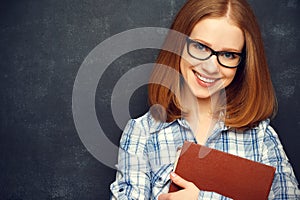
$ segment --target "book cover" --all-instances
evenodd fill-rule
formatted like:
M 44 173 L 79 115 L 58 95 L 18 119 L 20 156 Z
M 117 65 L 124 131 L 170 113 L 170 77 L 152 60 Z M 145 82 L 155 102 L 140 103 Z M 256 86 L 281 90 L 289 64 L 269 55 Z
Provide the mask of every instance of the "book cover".
M 234 199 L 253 200 L 267 199 L 268 197 L 274 176 L 275 168 L 264 164 L 247 159 L 197 144 L 186 141 L 181 150 L 180 155 L 176 164 L 175 173 L 176 173 L 183 178 L 194 183 L 200 190 L 215 192 L 227 197 Z M 170 184 L 169 192 L 173 192 L 182 189 L 173 183 Z

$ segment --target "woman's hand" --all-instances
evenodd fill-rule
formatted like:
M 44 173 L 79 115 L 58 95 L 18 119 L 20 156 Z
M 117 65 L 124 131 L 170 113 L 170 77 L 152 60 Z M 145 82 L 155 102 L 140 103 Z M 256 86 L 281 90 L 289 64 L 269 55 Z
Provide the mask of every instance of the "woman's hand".
M 161 194 L 158 198 L 158 200 L 181 200 L 185 199 L 192 200 L 196 200 L 198 199 L 198 195 L 200 190 L 191 182 L 185 180 L 173 172 L 170 175 L 171 180 L 177 185 L 183 188 L 183 189 L 176 192 L 174 192 L 166 194 Z

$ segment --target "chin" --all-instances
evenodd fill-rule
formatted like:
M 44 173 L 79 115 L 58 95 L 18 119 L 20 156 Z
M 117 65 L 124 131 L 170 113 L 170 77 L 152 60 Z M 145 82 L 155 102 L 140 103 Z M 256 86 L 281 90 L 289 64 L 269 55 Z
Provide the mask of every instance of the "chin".
M 207 91 L 203 91 L 201 92 L 197 91 L 193 91 L 193 95 L 198 99 L 207 99 L 211 97 L 214 93 L 209 93 L 208 90 Z

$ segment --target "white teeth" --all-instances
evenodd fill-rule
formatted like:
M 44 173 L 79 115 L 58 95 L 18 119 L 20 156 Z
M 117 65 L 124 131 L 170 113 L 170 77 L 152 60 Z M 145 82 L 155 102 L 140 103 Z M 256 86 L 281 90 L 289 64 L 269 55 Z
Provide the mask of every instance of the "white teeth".
M 196 72 L 197 73 L 195 73 L 198 78 L 203 81 L 207 83 L 212 83 L 216 81 L 216 79 L 211 79 L 203 77 L 201 75 Z

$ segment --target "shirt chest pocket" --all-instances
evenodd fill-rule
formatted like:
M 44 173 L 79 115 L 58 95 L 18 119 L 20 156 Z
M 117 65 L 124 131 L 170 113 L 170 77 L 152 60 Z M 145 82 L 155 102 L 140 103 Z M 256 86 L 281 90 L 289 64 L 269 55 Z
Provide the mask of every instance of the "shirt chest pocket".
M 170 181 L 170 173 L 172 172 L 173 168 L 173 164 L 168 164 L 152 169 L 151 174 L 151 182 L 152 188 L 162 188 L 168 185 Z

